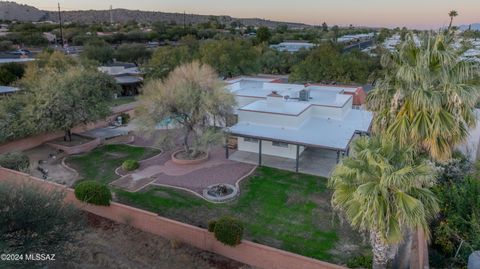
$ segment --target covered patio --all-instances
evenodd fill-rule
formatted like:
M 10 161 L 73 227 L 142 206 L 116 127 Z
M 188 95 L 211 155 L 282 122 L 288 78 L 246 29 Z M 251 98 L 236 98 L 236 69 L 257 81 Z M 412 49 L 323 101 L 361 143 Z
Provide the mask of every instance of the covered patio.
M 297 128 L 288 128 L 271 125 L 242 122 L 226 129 L 227 136 L 236 137 L 238 144 L 238 151 L 229 156 L 229 147 L 226 147 L 226 157 L 234 160 L 249 163 L 254 163 L 260 166 L 264 165 L 287 170 L 321 176 L 328 177 L 336 164 L 340 161 L 342 157 L 348 155 L 351 142 L 359 135 L 369 135 L 371 116 L 362 113 L 358 113 L 353 116 L 340 120 L 328 118 L 312 117 Z
M 337 163 L 337 153 L 334 151 L 317 148 L 308 148 L 299 156 L 298 167 L 297 169 L 297 163 L 295 159 L 286 158 L 263 154 L 261 158 L 261 165 L 291 171 L 325 177 L 329 177 L 331 172 Z M 243 151 L 236 151 L 229 155 L 230 160 L 257 165 L 259 161 L 259 155 L 258 153 Z

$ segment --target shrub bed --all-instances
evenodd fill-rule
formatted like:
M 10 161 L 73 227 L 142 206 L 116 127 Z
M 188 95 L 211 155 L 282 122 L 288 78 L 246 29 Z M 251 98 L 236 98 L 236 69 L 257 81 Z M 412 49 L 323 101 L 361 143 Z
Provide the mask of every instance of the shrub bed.
M 240 244 L 243 236 L 243 229 L 244 231 L 243 225 L 239 220 L 232 217 L 223 217 L 215 222 L 214 227 L 214 234 L 216 239 L 226 245 L 233 246 Z
M 6 168 L 10 169 L 24 172 L 28 170 L 30 163 L 28 156 L 23 153 L 19 152 L 11 152 L 13 153 L 8 153 L 0 155 L 0 166 Z
M 210 232 L 214 232 L 215 227 L 216 223 L 216 220 L 210 220 L 208 223 L 208 231 Z
M 138 169 L 140 165 L 138 161 L 134 160 L 125 160 L 122 165 L 122 169 L 126 171 L 132 171 Z
M 91 204 L 109 206 L 112 198 L 111 193 L 107 186 L 96 181 L 88 180 L 90 181 L 84 181 L 79 183 L 75 188 L 75 194 L 76 198 L 80 200 Z

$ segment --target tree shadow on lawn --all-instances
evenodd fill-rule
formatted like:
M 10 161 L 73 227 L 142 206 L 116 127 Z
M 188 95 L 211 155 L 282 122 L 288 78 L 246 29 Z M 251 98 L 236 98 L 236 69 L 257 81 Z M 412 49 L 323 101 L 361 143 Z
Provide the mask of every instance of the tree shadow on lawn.
M 201 227 L 206 228 L 209 220 L 215 219 L 225 215 L 235 216 L 244 222 L 245 228 L 245 239 L 322 260 L 340 263 L 345 263 L 349 256 L 363 254 L 365 249 L 360 236 L 349 228 L 348 224 L 341 225 L 335 216 L 330 205 L 330 191 L 326 188 L 327 180 L 324 178 L 300 174 L 264 167 L 260 167 L 251 177 L 243 181 L 240 190 L 240 197 L 231 202 L 222 204 L 213 204 L 205 201 L 187 192 L 169 188 L 153 187 L 141 192 L 131 193 L 120 190 L 116 190 L 117 197 L 121 202 L 155 212 L 162 216 Z
M 121 144 L 109 144 L 99 147 L 88 153 L 80 155 L 72 156 L 66 159 L 66 164 L 78 171 L 82 179 L 95 180 L 107 184 L 120 177 L 115 173 L 115 169 L 122 165 L 125 160 L 130 159 L 136 160 L 138 161 L 152 157 L 160 153 L 161 151 L 157 149 L 144 147 L 137 147 Z

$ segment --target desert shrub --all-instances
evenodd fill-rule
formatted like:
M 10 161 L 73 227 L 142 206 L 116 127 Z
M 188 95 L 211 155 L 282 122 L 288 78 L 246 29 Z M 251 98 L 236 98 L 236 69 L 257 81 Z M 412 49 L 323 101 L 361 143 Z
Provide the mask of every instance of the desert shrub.
M 216 239 L 226 245 L 235 246 L 241 243 L 244 228 L 242 223 L 238 220 L 232 217 L 223 217 L 216 221 L 214 229 L 214 234 Z
M 210 232 L 214 232 L 215 227 L 216 223 L 216 220 L 210 220 L 208 223 L 208 231 Z
M 78 231 L 84 230 L 85 221 L 83 213 L 70 204 L 65 204 L 64 200 L 65 196 L 64 192 L 56 190 L 48 190 L 38 187 L 0 182 L 0 252 L 5 253 L 61 253 L 61 259 L 66 261 L 79 255 L 71 250 L 71 243 L 77 239 Z M 19 261 L 0 261 L 0 268 L 44 268 L 49 267 L 39 261 L 35 262 L 35 266 L 31 261 L 21 260 Z
M 348 268 L 372 268 L 372 259 L 373 259 L 371 255 L 361 255 L 363 256 L 358 256 L 354 257 L 347 261 L 347 264 L 346 264 Z
M 447 182 L 435 188 L 435 192 L 440 202 L 441 206 L 440 217 L 434 225 L 433 232 L 433 247 L 437 250 L 452 263 L 460 267 L 464 267 L 469 254 L 474 250 L 480 248 L 480 212 L 480 179 L 468 175 L 465 179 L 457 178 L 455 182 Z
M 468 158 L 461 153 L 455 150 L 452 155 L 452 159 L 445 163 L 437 163 L 436 166 L 440 168 L 439 172 L 438 184 L 445 184 L 451 182 L 455 182 L 461 180 L 474 171 L 472 163 L 468 159 Z
M 90 180 L 92 181 L 83 181 L 76 185 L 75 190 L 75 194 L 76 198 L 82 201 L 96 205 L 103 205 L 107 206 L 110 205 L 111 193 L 107 186 L 96 181 Z
M 126 113 L 123 113 L 119 115 L 122 119 L 122 124 L 126 124 L 130 122 L 130 114 Z
M 28 156 L 23 153 L 19 152 L 15 152 L 11 153 L 8 153 L 0 155 L 0 166 L 10 169 L 20 171 L 27 171 L 29 167 L 30 163 Z
M 122 169 L 126 171 L 132 171 L 138 169 L 140 165 L 137 160 L 130 160 L 132 159 L 124 161 L 122 165 Z

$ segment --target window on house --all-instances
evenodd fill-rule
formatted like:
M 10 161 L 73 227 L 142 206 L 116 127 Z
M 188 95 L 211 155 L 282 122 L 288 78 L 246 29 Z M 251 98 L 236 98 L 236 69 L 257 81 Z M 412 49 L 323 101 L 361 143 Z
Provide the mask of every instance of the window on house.
M 281 142 L 273 141 L 272 144 L 272 146 L 287 148 L 288 148 L 288 145 L 290 144 Z
M 246 142 L 254 143 L 258 143 L 259 140 L 258 139 L 245 137 L 244 140 Z

